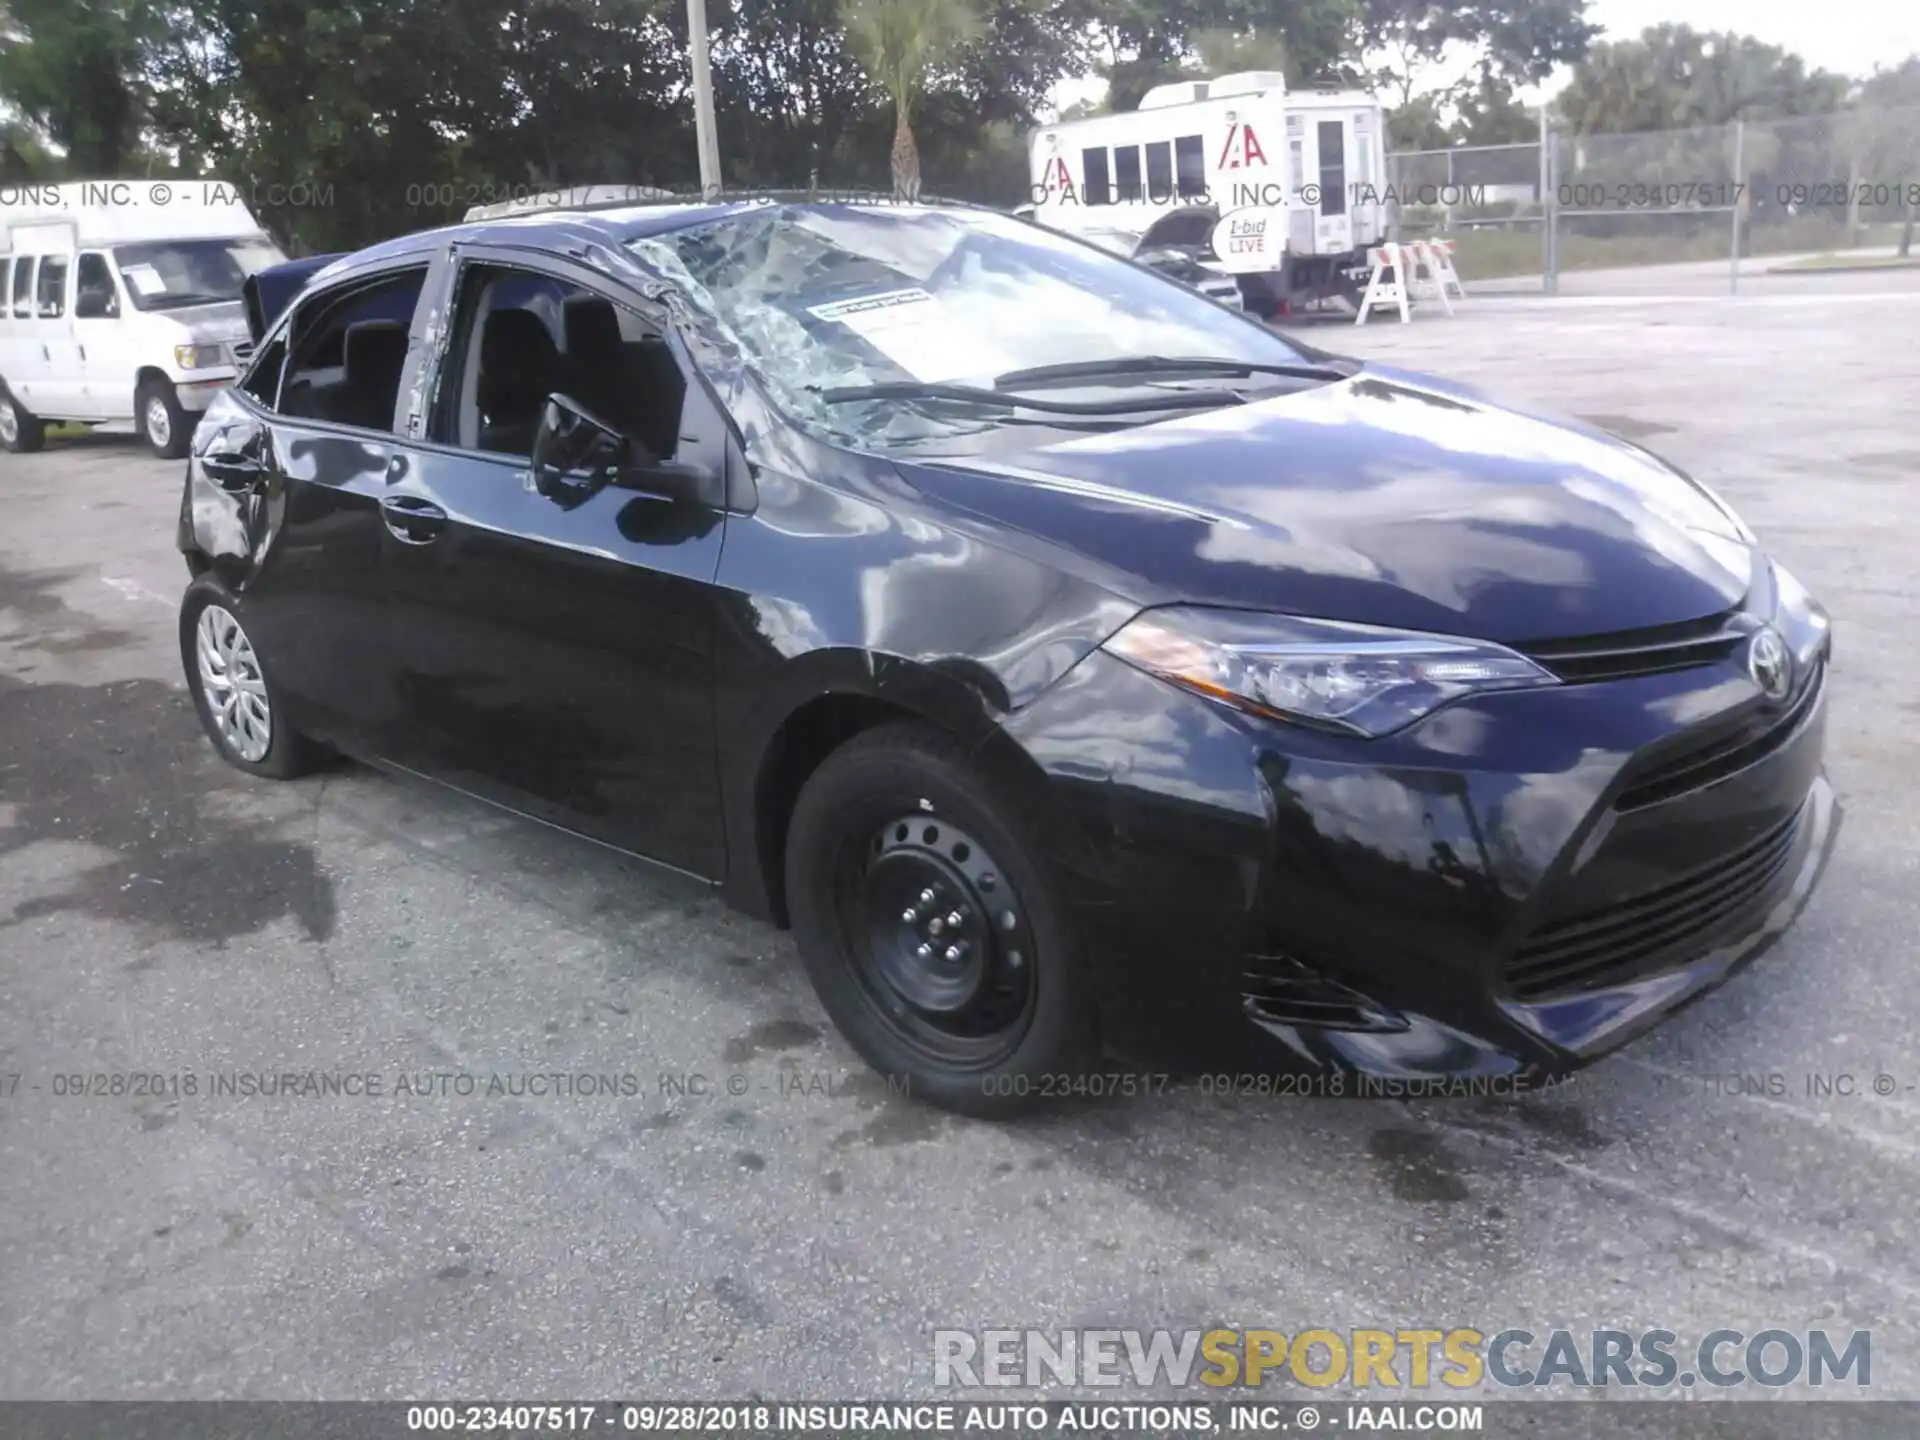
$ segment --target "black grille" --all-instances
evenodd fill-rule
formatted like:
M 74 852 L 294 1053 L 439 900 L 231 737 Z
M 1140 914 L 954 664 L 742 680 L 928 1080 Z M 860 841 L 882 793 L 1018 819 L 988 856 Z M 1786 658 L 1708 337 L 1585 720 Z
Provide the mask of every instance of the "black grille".
M 1615 802 L 1615 809 L 1623 812 L 1642 809 L 1704 787 L 1755 765 L 1790 742 L 1817 703 L 1824 683 L 1824 664 L 1817 665 L 1787 712 L 1767 711 L 1734 731 L 1720 735 L 1665 758 L 1635 779 Z
M 1325 976 L 1288 955 L 1249 955 L 1242 977 L 1243 999 L 1248 1012 L 1259 1019 L 1278 1024 L 1352 1031 L 1395 1031 L 1407 1028 L 1405 1020 L 1375 1004 L 1364 995 Z
M 249 340 L 232 341 L 229 347 L 236 365 L 244 367 L 251 357 L 254 347 L 253 342 Z
M 1516 647 L 1565 682 L 1576 683 L 1618 679 L 1666 672 L 1712 663 L 1731 655 L 1746 636 L 1731 626 L 1737 612 L 1726 612 L 1697 620 L 1605 635 L 1545 642 Z
M 1689 959 L 1706 951 L 1722 936 L 1734 934 L 1771 902 L 1793 850 L 1799 822 L 1797 814 L 1721 860 L 1670 884 L 1598 910 L 1546 926 L 1521 946 L 1507 962 L 1506 980 L 1515 997 L 1528 1001 L 1581 992 L 1628 980 L 1654 966 L 1648 963 L 1684 950 L 1676 959 Z

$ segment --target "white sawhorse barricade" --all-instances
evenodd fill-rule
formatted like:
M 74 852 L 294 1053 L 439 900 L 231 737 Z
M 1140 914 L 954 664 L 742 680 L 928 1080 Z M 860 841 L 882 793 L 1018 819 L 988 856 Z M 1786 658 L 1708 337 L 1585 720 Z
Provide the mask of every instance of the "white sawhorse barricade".
M 1369 249 L 1370 279 L 1359 305 L 1355 324 L 1364 324 L 1373 308 L 1388 306 L 1398 310 L 1402 324 L 1411 320 L 1413 300 L 1437 299 L 1448 314 L 1452 314 L 1452 297 L 1466 298 L 1463 286 L 1452 263 L 1453 242 L 1422 240 L 1403 243 L 1388 242 Z

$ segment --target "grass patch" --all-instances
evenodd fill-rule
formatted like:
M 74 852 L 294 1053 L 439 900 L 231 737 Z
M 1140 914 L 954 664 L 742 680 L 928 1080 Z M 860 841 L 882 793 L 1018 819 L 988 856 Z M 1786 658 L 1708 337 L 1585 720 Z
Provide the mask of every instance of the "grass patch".
M 1897 255 L 1846 253 L 1829 253 L 1801 258 L 1770 267 L 1769 273 L 1784 273 L 1839 270 L 1890 270 L 1920 268 L 1920 256 L 1901 257 Z
M 1633 216 L 1636 229 L 1629 233 L 1580 233 L 1575 226 L 1595 218 L 1613 228 L 1623 225 L 1620 217 L 1576 217 L 1563 221 L 1558 238 L 1559 269 L 1564 272 L 1728 260 L 1731 247 L 1731 216 Z M 1824 258 L 1843 256 L 1849 249 L 1892 246 L 1898 239 L 1898 225 L 1864 226 L 1849 235 L 1844 224 L 1822 216 L 1798 216 L 1753 225 L 1742 231 L 1742 257 L 1820 251 Z M 1454 232 L 1455 266 L 1465 281 L 1537 275 L 1543 271 L 1542 237 L 1538 226 L 1524 229 L 1485 229 Z

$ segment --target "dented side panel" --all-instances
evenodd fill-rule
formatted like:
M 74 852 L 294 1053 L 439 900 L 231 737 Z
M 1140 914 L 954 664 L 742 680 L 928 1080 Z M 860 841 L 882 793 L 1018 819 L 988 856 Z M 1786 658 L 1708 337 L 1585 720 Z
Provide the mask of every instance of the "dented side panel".
M 207 564 L 242 598 L 258 649 L 274 658 L 272 681 L 292 722 L 317 736 L 355 747 L 375 745 L 394 717 L 391 671 L 382 633 L 380 500 L 394 448 L 389 438 L 269 417 L 230 392 L 218 398 L 196 434 L 186 482 L 182 547 Z M 216 478 L 222 461 L 245 456 L 259 460 L 258 477 L 243 485 Z

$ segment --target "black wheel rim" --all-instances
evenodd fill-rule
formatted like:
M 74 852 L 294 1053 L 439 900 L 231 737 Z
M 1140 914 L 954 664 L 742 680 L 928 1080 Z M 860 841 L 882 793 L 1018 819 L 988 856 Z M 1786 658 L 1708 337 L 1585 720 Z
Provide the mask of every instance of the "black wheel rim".
M 929 1060 L 953 1067 L 988 1067 L 1002 1060 L 1018 1045 L 1031 1020 L 1037 993 L 1035 944 L 1026 907 L 998 861 L 977 839 L 942 819 L 922 814 L 898 817 L 848 848 L 835 872 L 837 909 L 854 968 L 870 1003 L 894 1033 Z

